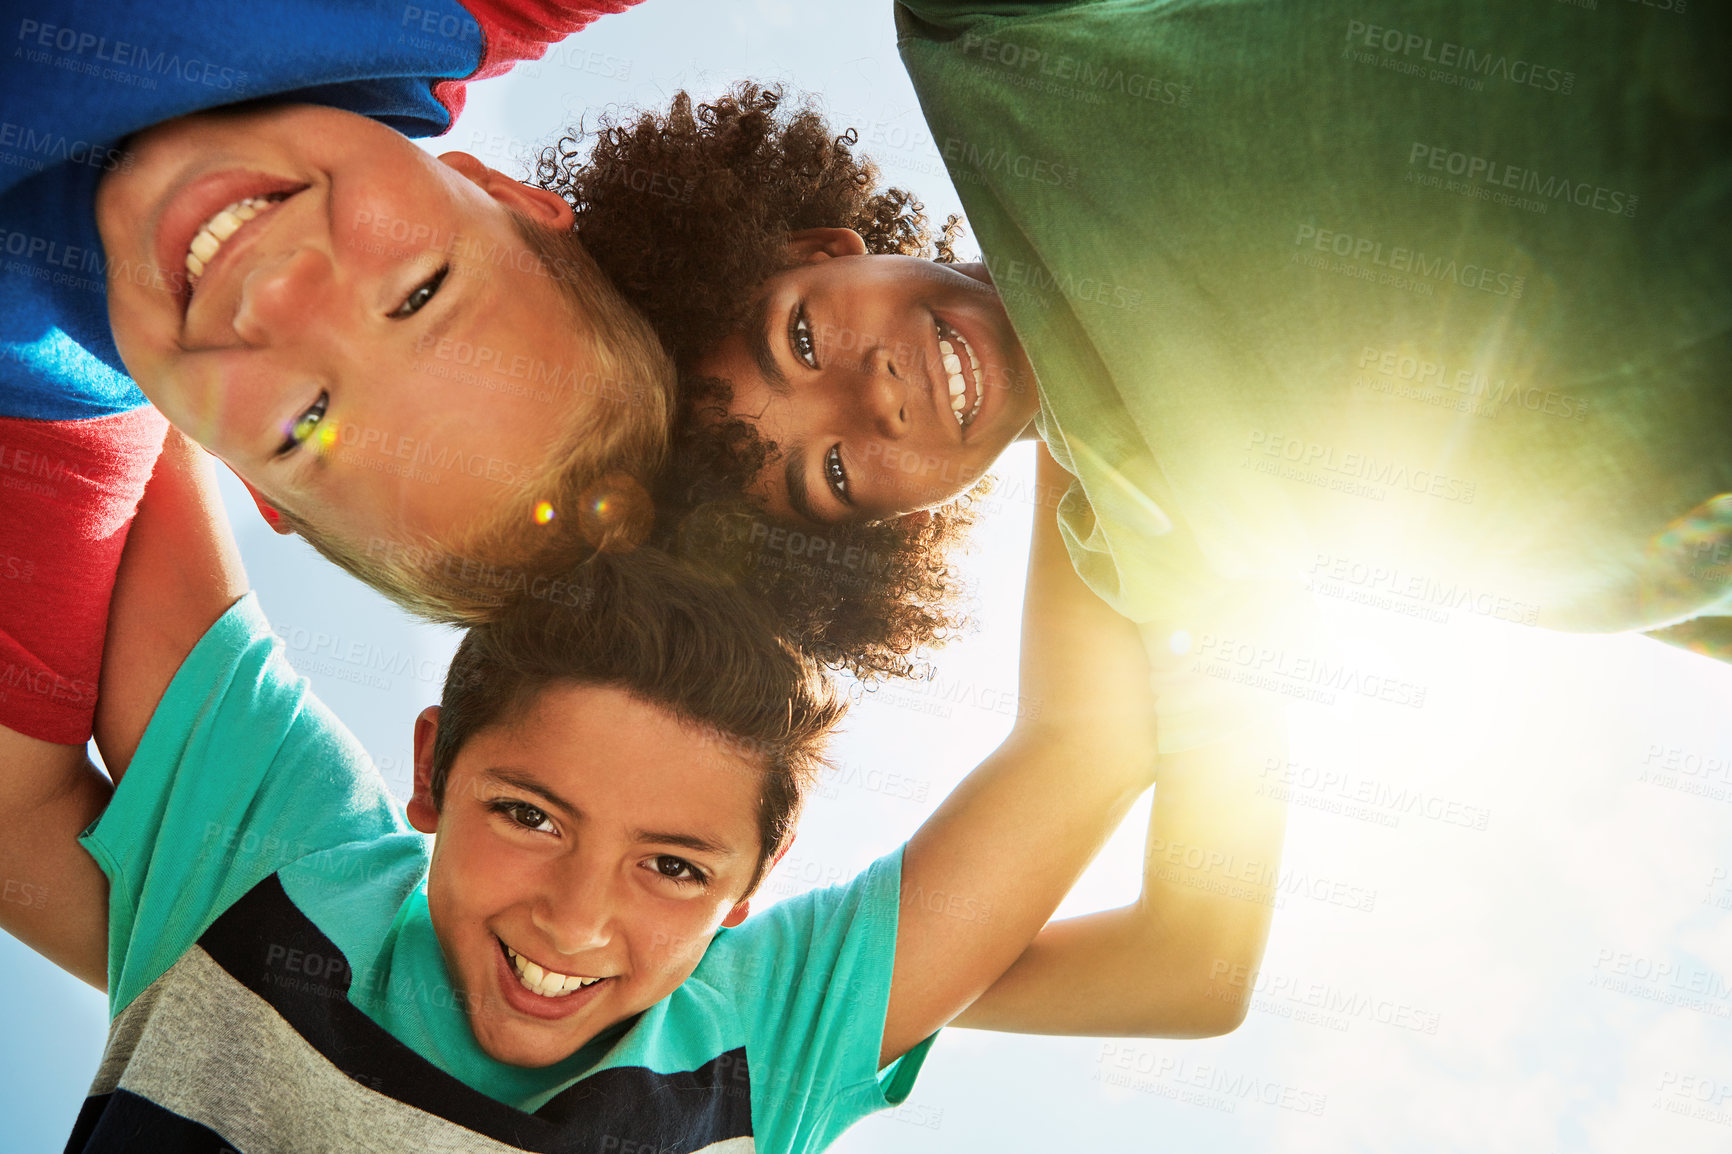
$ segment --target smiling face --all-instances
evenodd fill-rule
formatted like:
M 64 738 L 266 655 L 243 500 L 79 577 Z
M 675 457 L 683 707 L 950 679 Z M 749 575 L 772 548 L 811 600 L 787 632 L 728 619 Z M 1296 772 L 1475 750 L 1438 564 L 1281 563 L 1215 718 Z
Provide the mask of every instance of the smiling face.
M 966 491 L 1028 426 L 1039 405 L 1033 373 L 999 298 L 981 270 L 965 271 L 913 257 L 868 255 L 858 234 L 841 228 L 794 233 L 790 245 L 797 264 L 767 281 L 746 324 L 692 366 L 699 375 L 726 379 L 732 390 L 731 415 L 748 419 L 780 452 L 758 478 L 754 493 L 773 514 L 817 524 L 880 519 L 943 503 Z
M 456 753 L 437 809 L 430 788 L 438 709 L 425 711 L 416 727 L 416 789 L 408 814 L 417 828 L 436 835 L 427 889 L 430 912 L 452 980 L 481 1049 L 498 1061 L 535 1068 L 564 1060 L 601 1031 L 661 1001 L 689 976 L 718 927 L 738 922 L 761 856 L 758 808 L 764 770 L 737 754 L 737 748 L 620 689 L 561 683 L 542 688 L 531 705 L 508 722 L 475 731 Z
M 544 466 L 558 433 L 581 416 L 573 408 L 602 403 L 594 391 L 511 386 L 550 380 L 582 380 L 591 352 L 560 286 L 528 249 L 515 226 L 518 218 L 549 229 L 570 229 L 572 215 L 558 196 L 511 181 L 461 153 L 434 159 L 394 130 L 355 114 L 306 105 L 246 106 L 167 121 L 129 140 L 136 164 L 105 177 L 97 196 L 98 225 L 109 263 L 110 317 L 120 355 L 146 395 L 176 425 L 221 458 L 271 502 L 353 540 L 410 535 L 449 539 L 481 510 L 497 505 Z

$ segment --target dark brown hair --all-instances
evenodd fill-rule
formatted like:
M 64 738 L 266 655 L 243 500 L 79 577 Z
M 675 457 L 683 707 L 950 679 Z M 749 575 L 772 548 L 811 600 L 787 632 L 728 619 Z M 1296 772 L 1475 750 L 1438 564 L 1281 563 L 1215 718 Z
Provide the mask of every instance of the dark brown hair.
M 809 103 L 788 102 L 780 89 L 745 83 L 711 102 L 696 104 L 681 91 L 666 113 L 632 112 L 603 116 L 592 132 L 578 127 L 540 154 L 534 180 L 572 206 L 583 246 L 628 302 L 646 318 L 673 355 L 681 376 L 668 465 L 655 488 L 658 545 L 704 563 L 757 595 L 802 648 L 827 664 L 867 678 L 912 673 L 922 648 L 941 643 L 965 624 L 960 585 L 949 556 L 973 522 L 970 501 L 885 522 L 833 526 L 814 534 L 811 526 L 771 518 L 747 495 L 750 484 L 779 450 L 751 422 L 728 414 L 729 385 L 693 374 L 691 365 L 742 324 L 762 284 L 789 265 L 788 234 L 811 227 L 849 227 L 861 235 L 869 252 L 952 259 L 951 245 L 961 224 L 953 217 L 935 237 L 917 200 L 905 190 L 879 187 L 877 168 L 854 152 L 855 133 L 837 134 Z M 806 542 L 800 552 L 785 548 L 796 533 Z
M 547 686 L 559 683 L 622 689 L 715 736 L 729 751 L 763 767 L 759 809 L 760 857 L 747 893 L 756 887 L 770 858 L 787 844 L 810 783 L 823 766 L 824 741 L 846 709 L 833 687 L 798 651 L 784 641 L 759 602 L 647 547 L 627 554 L 599 554 L 535 596 L 519 598 L 491 622 L 468 630 L 452 661 L 442 695 L 430 786 L 435 806 L 441 805 L 451 767 L 463 744 L 479 730 L 520 719 Z

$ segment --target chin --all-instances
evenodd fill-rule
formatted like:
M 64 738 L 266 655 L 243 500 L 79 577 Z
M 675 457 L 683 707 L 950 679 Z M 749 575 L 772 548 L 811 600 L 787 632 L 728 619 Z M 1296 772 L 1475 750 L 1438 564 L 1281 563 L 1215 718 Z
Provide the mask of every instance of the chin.
M 590 1038 L 582 1037 L 568 1042 L 533 1030 L 509 1025 L 502 1029 L 495 1029 L 484 1032 L 472 1014 L 469 1024 L 482 1051 L 490 1058 L 501 1063 L 522 1068 L 542 1068 L 556 1064 L 576 1052 Z

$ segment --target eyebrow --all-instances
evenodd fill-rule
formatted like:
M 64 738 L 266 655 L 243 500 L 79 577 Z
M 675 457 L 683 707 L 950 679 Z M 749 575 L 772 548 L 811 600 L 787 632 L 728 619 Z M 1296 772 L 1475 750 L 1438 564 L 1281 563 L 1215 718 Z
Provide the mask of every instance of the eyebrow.
M 432 347 L 444 338 L 474 294 L 481 289 L 474 289 L 461 293 L 453 292 L 445 307 L 426 329 L 417 343 L 428 342 L 426 347 Z M 447 269 L 437 297 L 444 297 L 446 289 L 456 289 L 459 283 L 471 274 L 467 268 L 460 270 L 456 262 L 448 253 L 442 263 Z
M 771 391 L 780 396 L 786 396 L 789 391 L 788 379 L 777 362 L 771 346 L 769 331 L 769 297 L 763 296 L 757 301 L 747 322 L 747 338 L 748 350 Z
M 819 514 L 811 499 L 805 467 L 807 452 L 806 444 L 802 442 L 793 446 L 793 451 L 789 453 L 784 470 L 784 479 L 789 503 L 797 514 L 812 524 L 828 524 L 827 520 Z
M 484 776 L 500 783 L 521 791 L 533 794 L 571 816 L 581 817 L 582 813 L 579 808 L 533 778 L 519 772 L 506 768 L 495 767 L 487 770 Z
M 631 841 L 675 846 L 722 858 L 739 857 L 737 850 L 697 834 L 647 830 L 639 828 L 631 831 Z M 496 767 L 488 769 L 484 776 L 497 782 L 536 796 L 571 817 L 580 819 L 585 816 L 582 810 L 533 778 L 512 769 Z

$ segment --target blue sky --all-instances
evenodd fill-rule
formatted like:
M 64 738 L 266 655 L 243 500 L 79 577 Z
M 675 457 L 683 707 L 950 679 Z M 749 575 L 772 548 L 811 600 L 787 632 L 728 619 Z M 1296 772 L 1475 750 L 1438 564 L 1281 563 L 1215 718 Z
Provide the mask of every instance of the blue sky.
M 1249 1020 L 1230 1038 L 1198 1042 L 1025 1038 L 949 1030 L 939 1041 L 907 1106 L 860 1124 L 835 1148 L 848 1154 L 995 1149 L 1355 1151 L 1726 1151 L 1732 1140 L 1732 670 L 1637 638 L 1565 637 L 1458 612 L 1441 624 L 1334 597 L 1318 597 L 1347 654 L 1428 690 L 1421 710 L 1373 700 L 1294 706 L 1292 757 L 1267 776 L 1293 803 L 1280 910 Z M 607 17 L 537 67 L 475 87 L 461 122 L 433 148 L 461 148 L 515 174 L 526 151 L 584 112 L 612 103 L 663 105 L 679 87 L 710 95 L 738 77 L 772 78 L 821 96 L 835 123 L 856 125 L 892 180 L 917 191 L 939 217 L 958 206 L 895 54 L 888 4 L 650 0 L 627 15 Z M 986 690 L 1013 692 L 1022 565 L 1031 510 L 1008 496 L 966 562 L 980 589 L 979 630 L 941 655 L 934 683 L 865 696 L 836 752 L 841 771 L 818 792 L 795 849 L 768 886 L 779 896 L 848 876 L 908 836 L 961 776 L 1003 736 L 1009 720 L 978 705 Z M 252 579 L 296 666 L 362 739 L 397 790 L 406 785 L 411 720 L 434 697 L 455 635 L 414 623 L 298 543 L 270 535 L 234 484 L 224 490 Z M 0 936 L 0 1106 L 9 1151 L 59 1150 L 98 1062 L 106 1014 L 102 998 Z M 1135 896 L 1145 802 L 1073 895 L 1068 913 L 1109 906 Z M 1001 466 L 1002 493 L 1027 492 L 1028 454 L 1017 450 Z M 883 788 L 884 769 L 905 775 L 917 788 Z

